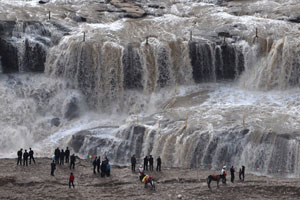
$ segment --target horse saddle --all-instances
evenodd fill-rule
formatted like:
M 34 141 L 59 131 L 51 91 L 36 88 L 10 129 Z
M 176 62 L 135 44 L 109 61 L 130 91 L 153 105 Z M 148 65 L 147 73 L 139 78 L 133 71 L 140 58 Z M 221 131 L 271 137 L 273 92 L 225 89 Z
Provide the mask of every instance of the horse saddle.
M 212 177 L 215 179 L 217 179 L 217 175 L 216 174 L 212 174 Z

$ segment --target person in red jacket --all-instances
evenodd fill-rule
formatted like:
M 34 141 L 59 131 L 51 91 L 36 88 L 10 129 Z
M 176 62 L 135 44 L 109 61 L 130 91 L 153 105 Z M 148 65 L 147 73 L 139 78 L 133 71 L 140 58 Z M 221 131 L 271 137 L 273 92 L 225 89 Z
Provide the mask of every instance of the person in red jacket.
M 71 188 L 71 183 L 74 189 L 75 185 L 74 187 L 74 181 L 75 177 L 74 177 L 73 173 L 70 173 L 69 182 L 69 188 Z

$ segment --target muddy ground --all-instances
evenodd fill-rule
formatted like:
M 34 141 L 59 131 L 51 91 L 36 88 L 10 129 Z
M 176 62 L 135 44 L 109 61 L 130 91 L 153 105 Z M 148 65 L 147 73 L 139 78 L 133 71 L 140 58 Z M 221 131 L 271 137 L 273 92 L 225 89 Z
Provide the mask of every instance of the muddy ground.
M 68 178 L 70 171 L 67 166 L 58 166 L 55 172 L 55 177 L 50 176 L 50 164 L 51 160 L 47 158 L 36 158 L 36 164 L 27 167 L 21 166 L 16 166 L 16 159 L 0 159 L 0 199 L 61 199 L 116 199 L 127 200 L 142 199 L 165 199 L 179 199 L 177 195 L 182 195 L 182 199 L 286 199 L 300 199 L 300 180 L 296 179 L 280 178 L 270 178 L 246 174 L 246 180 L 242 182 L 238 180 L 233 184 L 228 181 L 226 185 L 221 184 L 219 189 L 216 188 L 216 182 L 212 182 L 212 191 L 208 190 L 205 178 L 214 171 L 203 170 L 171 168 L 173 169 L 163 168 L 161 173 L 152 172 L 151 174 L 157 181 L 155 192 L 149 188 L 145 189 L 143 185 L 138 180 L 137 173 L 132 173 L 129 167 L 123 167 L 113 166 L 111 170 L 111 177 L 102 178 L 97 174 L 92 174 L 92 164 L 87 160 L 77 160 L 76 167 L 73 171 L 75 175 L 75 189 L 69 189 L 68 184 Z

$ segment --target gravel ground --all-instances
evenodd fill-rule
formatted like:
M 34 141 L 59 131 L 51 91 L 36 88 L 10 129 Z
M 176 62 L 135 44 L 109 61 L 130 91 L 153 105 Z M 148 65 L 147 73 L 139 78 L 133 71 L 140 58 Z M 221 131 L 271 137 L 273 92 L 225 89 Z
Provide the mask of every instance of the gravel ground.
M 151 174 L 157 182 L 155 191 L 148 188 L 144 188 L 143 184 L 138 181 L 137 173 L 132 173 L 129 167 L 124 167 L 112 166 L 111 173 L 111 177 L 102 178 L 97 174 L 92 174 L 92 164 L 87 160 L 77 160 L 76 167 L 73 171 L 75 175 L 75 189 L 69 189 L 68 184 L 68 178 L 70 171 L 67 166 L 57 166 L 55 173 L 55 177 L 50 176 L 50 164 L 51 160 L 47 158 L 36 158 L 36 164 L 27 167 L 17 166 L 15 159 L 0 159 L 0 199 L 94 199 L 128 199 L 132 200 L 137 199 L 180 199 L 198 199 L 300 199 L 300 182 L 298 179 L 280 178 L 271 178 L 246 174 L 246 180 L 242 182 L 238 180 L 233 184 L 228 181 L 226 185 L 221 184 L 218 190 L 216 186 L 216 182 L 212 182 L 212 191 L 209 190 L 206 183 L 206 177 L 210 174 L 219 172 L 204 170 L 173 168 L 169 169 L 163 168 L 161 173 L 152 172 Z

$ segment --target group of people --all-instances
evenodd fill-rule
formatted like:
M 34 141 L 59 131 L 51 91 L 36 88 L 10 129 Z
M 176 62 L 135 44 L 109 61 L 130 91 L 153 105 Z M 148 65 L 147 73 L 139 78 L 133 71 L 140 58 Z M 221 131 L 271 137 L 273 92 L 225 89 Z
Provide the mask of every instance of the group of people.
M 28 157 L 29 159 L 29 163 L 30 165 L 32 160 L 35 165 L 34 153 L 32 149 L 30 148 L 29 147 L 29 152 L 27 152 L 26 148 L 23 154 L 23 149 L 21 148 L 17 153 L 17 165 L 22 165 L 22 160 L 23 162 L 23 166 L 28 166 Z
M 153 168 L 154 160 L 152 156 L 153 155 L 149 155 L 149 157 L 147 156 L 145 156 L 144 161 L 144 167 L 143 169 L 147 171 L 148 171 L 149 168 L 149 171 L 153 171 Z M 132 172 L 135 172 L 136 165 L 137 161 L 135 156 L 134 154 L 131 158 L 131 164 Z M 161 159 L 159 155 L 157 159 L 157 164 L 156 171 L 161 171 Z
M 71 169 L 75 169 L 75 165 L 76 159 L 75 155 L 73 153 L 70 157 L 70 152 L 68 148 L 68 146 L 65 151 L 62 149 L 60 150 L 59 148 L 55 149 L 54 154 L 53 161 L 52 159 L 51 166 L 51 176 L 54 176 L 54 171 L 56 170 L 56 166 L 57 164 L 62 165 L 65 163 L 69 164 L 70 171 Z M 70 165 L 69 163 L 70 161 Z
M 102 161 L 102 162 L 101 164 L 101 159 L 99 155 L 99 157 L 95 156 L 93 163 L 93 173 L 96 174 L 96 169 L 97 167 L 97 171 L 99 174 L 101 169 L 101 177 L 110 176 L 110 167 L 109 160 L 106 156 L 105 158 L 106 159 Z
M 242 181 L 244 181 L 245 177 L 245 166 L 242 166 L 239 170 L 239 179 Z M 231 182 L 234 183 L 235 175 L 235 169 L 233 165 L 230 169 L 231 177 Z M 226 170 L 226 166 L 224 166 L 221 171 L 221 175 L 225 175 L 224 183 L 225 182 L 226 184 L 226 177 L 227 173 Z

